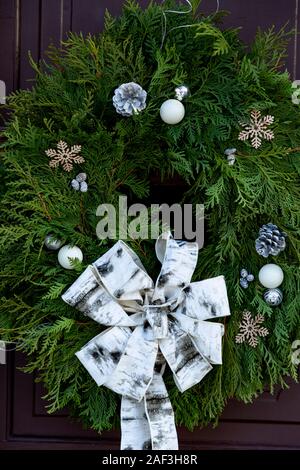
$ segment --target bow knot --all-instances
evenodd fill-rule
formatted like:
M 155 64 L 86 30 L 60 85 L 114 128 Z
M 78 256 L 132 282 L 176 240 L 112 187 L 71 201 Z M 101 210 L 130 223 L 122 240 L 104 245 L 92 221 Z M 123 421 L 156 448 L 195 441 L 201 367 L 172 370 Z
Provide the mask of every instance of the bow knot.
M 156 244 L 156 253 L 163 266 L 155 285 L 136 254 L 122 241 L 117 242 L 110 250 L 84 271 L 62 297 L 66 302 L 101 324 L 109 327 L 86 344 L 76 355 L 99 386 L 104 385 L 122 396 L 121 418 L 122 426 L 122 448 L 143 449 L 150 439 L 153 449 L 176 449 L 178 445 L 173 412 L 162 377 L 166 362 L 170 368 L 177 386 L 181 393 L 198 383 L 212 368 L 212 364 L 221 364 L 223 324 L 205 321 L 230 314 L 225 282 L 222 276 L 198 282 L 190 282 L 197 262 L 198 244 L 174 240 L 169 233 L 161 235 Z
M 153 340 L 158 340 L 164 338 L 168 335 L 168 312 L 166 307 L 156 306 L 151 305 L 146 307 L 145 316 L 146 324 L 149 324 L 152 330 Z

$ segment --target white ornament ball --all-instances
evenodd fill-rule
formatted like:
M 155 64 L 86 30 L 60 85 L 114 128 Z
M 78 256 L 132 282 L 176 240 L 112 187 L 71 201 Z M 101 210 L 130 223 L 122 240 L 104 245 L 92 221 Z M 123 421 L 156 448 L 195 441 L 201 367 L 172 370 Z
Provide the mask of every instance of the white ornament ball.
M 183 104 L 179 101 L 175 99 L 169 99 L 162 104 L 160 110 L 160 114 L 161 118 L 165 123 L 174 125 L 175 124 L 179 123 L 184 117 L 185 113 L 185 109 Z
M 61 240 L 55 238 L 53 235 L 49 234 L 45 237 L 44 243 L 45 247 L 50 250 L 54 251 L 60 249 L 63 243 Z
M 259 280 L 262 285 L 267 288 L 272 288 L 270 289 L 276 288 L 282 284 L 284 278 L 284 274 L 282 270 L 278 265 L 274 264 L 267 264 L 261 268 L 259 272 Z
M 59 250 L 58 255 L 58 261 L 60 265 L 64 268 L 70 270 L 75 268 L 71 265 L 70 259 L 78 259 L 81 263 L 83 259 L 83 254 L 80 248 L 76 246 L 66 245 Z

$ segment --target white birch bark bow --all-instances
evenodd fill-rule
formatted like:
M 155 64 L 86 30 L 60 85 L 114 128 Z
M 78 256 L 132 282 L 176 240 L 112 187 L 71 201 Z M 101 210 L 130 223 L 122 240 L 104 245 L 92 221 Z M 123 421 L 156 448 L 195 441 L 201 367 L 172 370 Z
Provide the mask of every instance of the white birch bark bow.
M 190 283 L 197 262 L 198 248 L 196 243 L 174 240 L 169 232 L 157 239 L 156 253 L 163 265 L 155 286 L 136 254 L 123 241 L 118 241 L 110 250 L 84 271 L 62 297 L 64 301 L 99 323 L 109 327 L 86 344 L 76 355 L 99 386 L 103 385 L 122 395 L 121 414 L 121 425 L 122 431 L 121 448 L 139 450 L 143 449 L 164 450 L 179 449 L 173 411 L 162 376 L 167 362 L 171 370 L 178 389 L 182 392 L 198 383 L 212 368 L 212 364 L 222 364 L 222 336 L 224 332 L 223 324 L 205 321 L 230 315 L 226 286 L 223 276 L 197 282 Z

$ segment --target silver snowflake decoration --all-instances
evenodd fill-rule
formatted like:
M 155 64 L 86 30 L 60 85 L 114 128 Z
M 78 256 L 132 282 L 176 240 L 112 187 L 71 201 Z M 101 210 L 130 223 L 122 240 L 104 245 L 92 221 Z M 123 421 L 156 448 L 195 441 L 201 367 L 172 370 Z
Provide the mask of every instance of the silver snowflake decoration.
M 264 322 L 264 315 L 259 314 L 253 317 L 249 311 L 245 310 L 243 313 L 243 318 L 240 324 L 239 328 L 239 332 L 235 338 L 236 343 L 248 343 L 250 346 L 255 347 L 257 346 L 259 337 L 266 337 L 269 333 L 268 329 L 260 325 Z
M 57 145 L 57 149 L 49 149 L 45 151 L 46 155 L 50 158 L 49 166 L 55 168 L 61 165 L 65 171 L 69 172 L 73 169 L 73 165 L 82 163 L 86 160 L 79 154 L 81 150 L 81 145 L 75 145 L 68 148 L 67 143 L 61 140 Z
M 244 130 L 240 132 L 238 139 L 242 141 L 251 140 L 251 145 L 256 149 L 260 147 L 263 139 L 268 140 L 272 140 L 274 137 L 274 132 L 267 128 L 274 122 L 274 116 L 268 115 L 261 117 L 261 112 L 254 109 L 251 113 L 251 118 L 249 123 L 240 123 Z

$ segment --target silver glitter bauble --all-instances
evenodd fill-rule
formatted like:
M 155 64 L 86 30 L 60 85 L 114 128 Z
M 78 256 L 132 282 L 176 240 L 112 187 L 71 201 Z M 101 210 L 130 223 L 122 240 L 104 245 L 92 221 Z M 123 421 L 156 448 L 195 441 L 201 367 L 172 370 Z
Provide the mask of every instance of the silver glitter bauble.
M 225 150 L 224 153 L 227 157 L 228 156 L 236 153 L 237 149 L 235 148 L 229 148 Z
M 113 100 L 113 104 L 117 112 L 123 116 L 129 117 L 133 115 L 133 114 L 137 114 L 141 111 L 146 108 L 146 103 L 147 93 L 139 84 L 132 82 L 131 82 L 120 85 L 114 92 Z
M 74 190 L 79 191 L 80 189 L 80 183 L 75 179 L 73 179 L 70 184 L 71 184 L 71 186 Z
M 80 173 L 76 176 L 77 177 L 70 182 L 71 186 L 74 190 L 83 192 L 87 192 L 88 188 L 88 186 L 85 180 L 86 180 L 87 176 L 86 173 Z
M 240 284 L 242 288 L 246 289 L 249 287 L 249 283 L 254 281 L 254 275 L 248 272 L 247 269 L 243 268 L 240 272 Z
M 81 184 L 80 182 L 80 191 L 83 192 L 87 192 L 88 188 L 88 186 L 86 182 L 84 180 Z
M 267 304 L 273 307 L 280 305 L 283 299 L 283 294 L 281 290 L 277 288 L 272 288 L 274 289 L 267 289 L 264 293 L 263 298 Z
M 247 279 L 245 278 L 240 278 L 240 284 L 242 288 L 247 289 L 249 285 Z
M 237 150 L 236 148 L 229 148 L 225 150 L 224 153 L 226 155 L 228 164 L 229 165 L 231 166 L 235 164 L 236 158 L 235 154 Z
M 175 88 L 175 95 L 177 100 L 181 101 L 189 96 L 190 96 L 190 92 L 189 88 L 185 85 L 184 84 Z
M 236 160 L 236 157 L 234 155 L 230 155 L 227 157 L 227 161 L 229 166 L 233 166 Z
M 85 180 L 86 182 L 87 177 L 86 173 L 80 173 L 76 176 L 76 180 L 80 183 L 84 182 Z
M 50 234 L 48 234 L 45 238 L 44 243 L 45 247 L 50 250 L 55 251 L 59 249 L 60 249 L 63 244 L 63 242 L 52 235 Z

